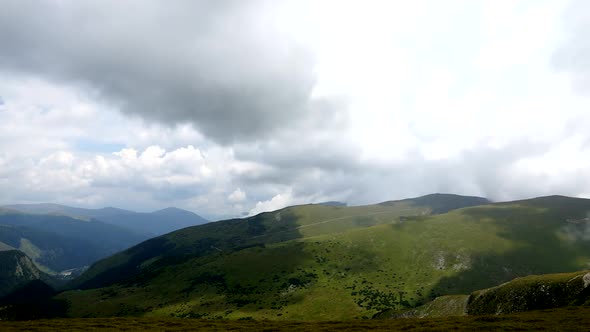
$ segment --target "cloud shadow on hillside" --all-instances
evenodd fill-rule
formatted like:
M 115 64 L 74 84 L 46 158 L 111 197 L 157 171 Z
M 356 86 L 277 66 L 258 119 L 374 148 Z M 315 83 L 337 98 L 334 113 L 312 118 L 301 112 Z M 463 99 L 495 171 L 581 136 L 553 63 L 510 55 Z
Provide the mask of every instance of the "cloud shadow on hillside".
M 450 294 L 467 294 L 475 290 L 492 287 L 516 278 L 528 275 L 577 271 L 586 268 L 580 262 L 580 258 L 585 253 L 590 252 L 590 241 L 570 241 L 559 235 L 566 227 L 568 218 L 583 215 L 585 207 L 581 206 L 576 209 L 540 209 L 536 206 L 520 206 L 508 206 L 501 208 L 486 208 L 468 209 L 462 212 L 473 218 L 473 222 L 480 222 L 485 219 L 492 218 L 501 229 L 496 235 L 516 243 L 516 248 L 500 254 L 494 253 L 484 253 L 471 258 L 471 263 L 469 268 L 451 277 L 446 277 L 440 280 L 432 289 L 435 296 Z

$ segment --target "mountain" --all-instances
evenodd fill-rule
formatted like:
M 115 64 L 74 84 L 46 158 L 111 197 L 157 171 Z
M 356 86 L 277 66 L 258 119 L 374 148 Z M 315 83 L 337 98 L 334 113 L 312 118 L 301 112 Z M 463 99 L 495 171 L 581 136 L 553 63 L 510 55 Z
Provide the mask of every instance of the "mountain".
M 67 302 L 53 299 L 51 298 L 57 293 L 52 287 L 40 279 L 36 279 L 20 286 L 7 295 L 0 297 L 0 320 L 4 321 L 9 320 L 31 320 L 45 318 L 63 317 L 67 309 Z
M 429 212 L 433 214 L 439 214 L 448 212 L 455 209 L 466 207 L 483 205 L 491 203 L 487 198 L 472 196 L 464 196 L 452 194 L 446 194 L 436 193 L 419 197 L 406 199 L 397 201 L 391 201 L 380 203 L 380 205 L 385 205 L 396 204 L 402 202 L 409 202 L 412 204 L 429 207 L 430 211 Z
M 266 244 L 283 242 L 303 237 L 311 237 L 343 232 L 353 229 L 367 227 L 391 222 L 406 215 L 428 215 L 432 210 L 432 206 L 423 204 L 424 200 L 416 201 L 410 199 L 383 204 L 354 207 L 328 206 L 309 204 L 282 209 L 274 212 L 264 213 L 245 219 L 232 219 L 184 229 L 149 240 L 114 257 L 113 262 L 117 262 L 116 277 L 121 278 L 138 272 L 136 263 L 145 260 L 171 256 L 182 256 L 191 255 L 204 256 L 208 254 L 262 246 Z M 94 276 L 94 274 L 100 275 L 104 269 L 112 273 L 110 263 L 103 267 L 107 262 L 98 262 L 77 282 L 92 287 L 105 284 L 103 276 Z M 458 195 L 441 195 L 435 196 L 454 207 L 465 199 Z M 444 204 L 434 198 L 430 201 L 442 206 Z
M 495 287 L 474 292 L 470 295 L 467 307 L 467 314 L 472 315 L 495 314 L 504 314 L 577 305 L 590 305 L 590 271 L 579 271 L 579 272 L 542 275 L 534 275 L 515 279 L 507 283 Z
M 146 235 L 140 235 L 124 228 L 94 220 L 85 221 L 61 215 L 28 214 L 3 208 L 0 212 L 0 247 L 7 249 L 19 249 L 25 253 L 44 271 L 50 273 L 87 266 L 99 259 L 103 258 L 116 252 L 130 247 L 148 238 Z
M 414 309 L 402 311 L 389 310 L 378 314 L 375 318 L 383 319 L 421 317 L 441 317 L 475 315 L 497 315 L 584 305 L 590 305 L 590 270 L 566 273 L 534 275 L 518 278 L 494 287 L 473 292 L 468 295 L 453 295 L 438 297 L 433 301 Z
M 136 213 L 136 218 L 116 219 L 105 219 L 106 222 L 118 223 L 122 226 L 127 227 L 132 229 L 137 228 L 144 229 L 149 232 L 158 235 L 168 233 L 180 229 L 192 226 L 199 225 L 209 222 L 209 221 L 192 212 L 177 208 L 171 207 L 168 208 L 149 213 Z
M 316 204 L 326 206 L 339 206 L 343 207 L 347 206 L 347 203 L 343 202 L 335 201 L 326 201 L 328 202 L 314 203 Z
M 95 220 L 126 228 L 135 232 L 145 237 L 164 234 L 175 230 L 208 222 L 209 221 L 194 213 L 184 210 L 176 208 L 168 208 L 150 213 L 141 213 L 110 207 L 98 209 L 87 209 L 71 207 L 62 205 L 44 203 L 46 204 L 26 204 L 6 205 L 4 208 L 15 210 L 28 213 L 43 214 L 61 215 L 84 220 Z
M 590 243 L 588 239 L 590 200 L 557 196 L 512 202 L 492 203 L 482 198 L 436 194 L 417 198 L 356 207 L 309 205 L 291 207 L 243 219 L 226 220 L 184 229 L 149 240 L 97 263 L 71 284 L 71 288 L 83 290 L 61 293 L 58 298 L 71 302 L 69 315 L 76 316 L 148 315 L 218 318 L 332 320 L 368 317 L 388 309 L 404 310 L 416 307 L 443 295 L 466 294 L 527 275 L 584 270 L 590 261 Z
M 48 279 L 49 277 L 39 270 L 31 260 L 23 253 L 17 250 L 9 250 L 5 251 L 0 251 L 0 297 L 4 296 L 20 286 L 21 286 L 31 281 L 41 279 Z

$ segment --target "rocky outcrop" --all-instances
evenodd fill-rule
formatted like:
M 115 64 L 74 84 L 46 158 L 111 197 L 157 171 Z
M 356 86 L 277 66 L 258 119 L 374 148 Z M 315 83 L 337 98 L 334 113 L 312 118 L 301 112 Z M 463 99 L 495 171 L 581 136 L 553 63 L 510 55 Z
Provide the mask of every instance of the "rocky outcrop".
M 6 295 L 16 288 L 25 284 L 33 280 L 44 279 L 45 277 L 43 273 L 37 268 L 30 258 L 20 251 L 16 250 L 10 250 L 6 251 L 0 251 L 0 296 Z
M 472 315 L 493 314 L 503 314 L 568 306 L 573 305 L 582 305 L 590 302 L 590 274 L 587 270 L 581 272 L 530 276 L 516 279 L 499 286 L 475 292 L 471 294 L 467 309 L 468 314 Z

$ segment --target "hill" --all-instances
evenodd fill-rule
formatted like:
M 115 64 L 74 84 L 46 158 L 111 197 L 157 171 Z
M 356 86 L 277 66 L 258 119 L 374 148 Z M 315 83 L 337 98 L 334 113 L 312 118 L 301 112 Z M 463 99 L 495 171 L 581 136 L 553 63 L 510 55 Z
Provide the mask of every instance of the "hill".
M 404 311 L 388 310 L 378 314 L 376 318 L 384 319 L 397 318 L 412 318 L 461 316 L 470 315 L 497 315 L 584 305 L 590 305 L 590 271 L 579 271 L 577 272 L 537 275 L 521 277 L 491 288 L 475 291 L 468 295 L 451 295 L 438 297 L 433 301 L 414 309 Z
M 535 275 L 519 278 L 495 287 L 474 292 L 470 295 L 467 307 L 467 314 L 472 315 L 495 314 L 503 314 L 578 305 L 590 305 L 590 271 L 581 271 L 579 272 L 542 275 Z
M 382 205 L 386 205 L 397 204 L 401 202 L 408 202 L 415 205 L 427 207 L 429 208 L 429 214 L 439 214 L 449 212 L 449 211 L 465 207 L 476 206 L 489 204 L 492 202 L 486 198 L 473 196 L 464 196 L 452 194 L 446 194 L 436 193 L 418 197 L 395 201 L 388 201 L 379 204 Z
M 41 279 L 47 280 L 49 277 L 39 270 L 31 260 L 23 253 L 17 250 L 9 250 L 5 251 L 0 251 L 0 297 L 1 297 L 11 292 L 17 288 L 31 281 Z
M 466 294 L 526 275 L 581 270 L 590 262 L 590 245 L 583 237 L 589 222 L 590 200 L 564 197 L 551 197 L 491 204 L 485 199 L 439 194 L 411 199 L 358 207 L 307 205 L 291 207 L 249 218 L 228 220 L 184 229 L 152 239 L 95 264 L 70 286 L 85 290 L 62 293 L 57 297 L 71 302 L 70 316 L 101 316 L 126 315 L 246 318 L 322 320 L 370 317 L 378 312 L 391 308 L 399 310 L 419 306 L 441 295 Z
M 146 235 L 140 235 L 124 228 L 94 220 L 85 221 L 61 215 L 30 214 L 4 209 L 0 211 L 0 242 L 5 249 L 15 248 L 24 252 L 45 272 L 54 273 L 69 269 L 79 268 L 89 265 L 99 259 L 125 249 L 148 238 Z
M 41 280 L 37 279 L 20 286 L 10 293 L 0 298 L 0 321 L 13 320 L 28 320 L 46 318 L 63 317 L 67 307 L 67 302 L 53 299 L 52 298 L 57 292 L 49 285 Z
M 3 208 L 15 210 L 27 213 L 57 215 L 67 216 L 83 220 L 95 220 L 131 230 L 145 238 L 170 232 L 175 230 L 208 222 L 209 221 L 194 213 L 184 210 L 176 208 L 168 208 L 149 213 L 142 213 L 110 207 L 95 209 L 86 209 L 46 203 L 44 204 L 25 204 L 7 205 Z

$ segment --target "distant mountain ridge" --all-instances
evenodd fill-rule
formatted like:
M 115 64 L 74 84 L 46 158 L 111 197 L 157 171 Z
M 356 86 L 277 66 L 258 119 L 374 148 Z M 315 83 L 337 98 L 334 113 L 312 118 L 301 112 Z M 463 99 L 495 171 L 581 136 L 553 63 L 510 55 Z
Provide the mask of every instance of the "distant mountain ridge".
M 18 269 L 10 267 L 2 277 L 5 282 L 4 286 L 0 285 L 0 291 L 7 291 L 21 281 L 29 281 L 41 278 L 46 273 L 58 279 L 66 279 L 75 276 L 96 261 L 148 239 L 158 234 L 204 222 L 204 219 L 191 212 L 175 208 L 168 208 L 150 213 L 139 213 L 110 207 L 99 209 L 84 209 L 49 203 L 43 204 L 13 205 L 0 207 L 0 266 L 10 266 L 16 261 L 20 262 Z M 28 277 L 23 279 L 22 272 Z
M 492 203 L 489 199 L 475 196 L 465 196 L 453 194 L 434 193 L 428 195 L 412 198 L 390 201 L 379 203 L 379 205 L 388 205 L 403 202 L 410 202 L 416 205 L 428 206 L 431 210 L 431 214 L 436 214 L 445 213 L 450 211 L 456 209 L 474 206 L 484 205 Z
M 149 236 L 138 234 L 125 228 L 94 220 L 84 221 L 63 215 L 32 214 L 4 209 L 0 214 L 0 248 L 9 249 L 14 248 L 26 253 L 41 269 L 49 273 L 55 273 L 63 270 L 77 268 L 90 265 L 97 260 L 129 247 L 149 238 Z
M 1 206 L 3 208 L 27 213 L 63 215 L 83 220 L 90 220 L 94 219 L 131 230 L 139 234 L 154 236 L 163 234 L 186 227 L 202 224 L 209 221 L 195 213 L 177 208 L 167 208 L 149 213 L 136 212 L 112 207 L 108 207 L 96 209 L 89 209 L 73 207 L 50 203 L 42 203 L 40 204 L 18 204 Z
M 344 207 L 348 206 L 349 205 L 345 202 L 335 201 L 325 201 L 327 202 L 314 203 L 314 204 L 326 206 L 334 206 L 339 207 L 337 206 Z

